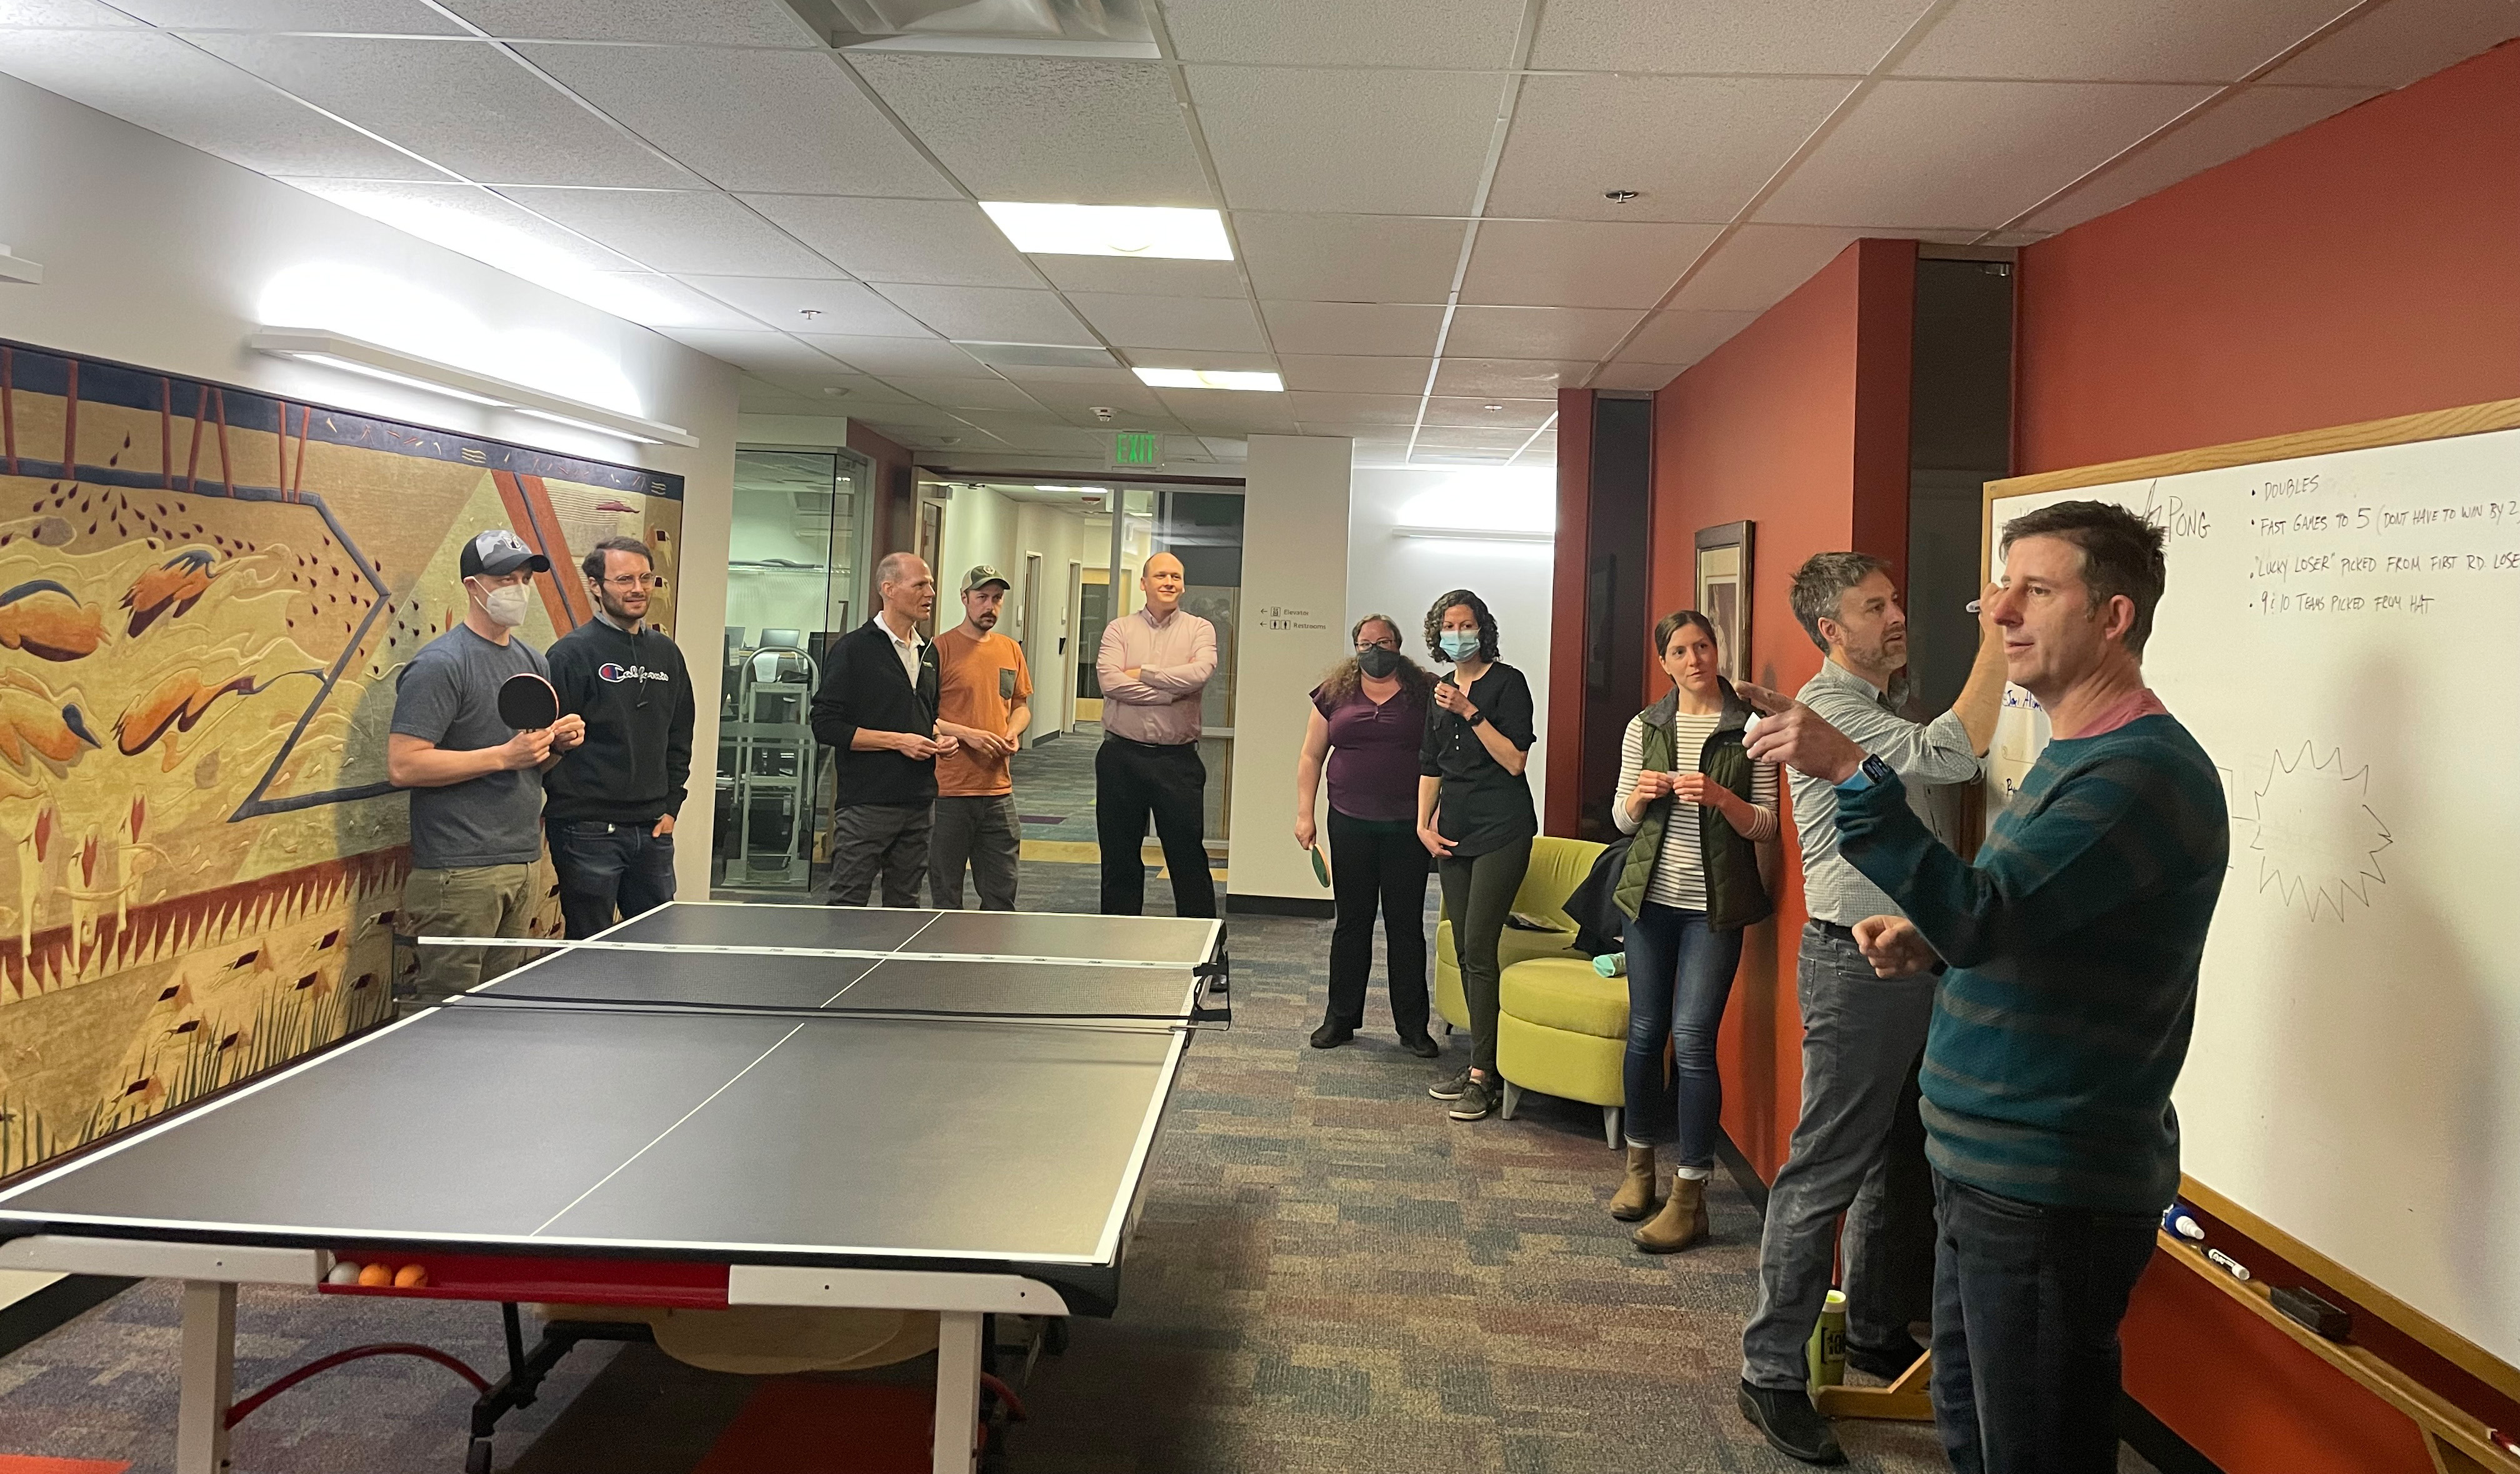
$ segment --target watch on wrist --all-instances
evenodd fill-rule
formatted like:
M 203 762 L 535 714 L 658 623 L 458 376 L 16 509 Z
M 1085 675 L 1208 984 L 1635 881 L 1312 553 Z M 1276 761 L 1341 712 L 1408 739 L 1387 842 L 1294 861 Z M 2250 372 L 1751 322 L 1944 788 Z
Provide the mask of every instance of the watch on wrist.
M 1875 786 L 1888 783 L 1895 775 L 1894 769 L 1877 756 L 1868 754 L 1857 770 L 1866 781 L 1865 786 Z
M 1486 721 L 1486 714 L 1474 708 L 1464 718 L 1468 725 L 1475 727 L 1482 724 Z

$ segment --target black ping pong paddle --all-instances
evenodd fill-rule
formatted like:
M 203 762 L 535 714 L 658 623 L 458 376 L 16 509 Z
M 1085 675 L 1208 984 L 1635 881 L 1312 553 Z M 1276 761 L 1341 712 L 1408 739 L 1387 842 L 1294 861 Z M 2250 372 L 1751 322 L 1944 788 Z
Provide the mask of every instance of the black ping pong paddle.
M 515 674 L 503 682 L 498 694 L 497 708 L 500 718 L 517 731 L 534 731 L 548 728 L 555 724 L 560 714 L 556 690 L 544 676 L 529 671 Z

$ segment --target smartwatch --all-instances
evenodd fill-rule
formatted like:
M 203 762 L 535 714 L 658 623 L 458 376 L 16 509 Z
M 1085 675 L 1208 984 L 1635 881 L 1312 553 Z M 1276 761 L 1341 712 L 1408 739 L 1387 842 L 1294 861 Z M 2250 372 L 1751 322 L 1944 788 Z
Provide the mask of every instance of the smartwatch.
M 1486 713 L 1475 709 L 1464 719 L 1469 726 L 1475 727 L 1484 723 L 1487 719 Z
M 1877 756 L 1868 754 L 1856 772 L 1835 786 L 1846 793 L 1857 793 L 1876 785 L 1889 782 L 1894 776 L 1894 769 Z

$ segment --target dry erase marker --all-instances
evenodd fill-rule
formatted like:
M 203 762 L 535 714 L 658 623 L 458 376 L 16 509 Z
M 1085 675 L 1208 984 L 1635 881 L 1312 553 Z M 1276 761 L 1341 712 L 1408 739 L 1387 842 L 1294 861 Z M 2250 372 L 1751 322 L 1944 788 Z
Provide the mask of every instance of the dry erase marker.
M 2175 1235 L 2188 1240 L 2201 1241 L 2206 1236 L 2203 1228 L 2182 1204 L 2174 1202 L 2164 1213 L 2162 1227 Z
M 2209 1247 L 2204 1250 L 2205 1257 L 2212 1263 L 2223 1268 L 2236 1278 L 2244 1281 L 2252 1279 L 2250 1271 L 2242 1265 L 2220 1251 Z

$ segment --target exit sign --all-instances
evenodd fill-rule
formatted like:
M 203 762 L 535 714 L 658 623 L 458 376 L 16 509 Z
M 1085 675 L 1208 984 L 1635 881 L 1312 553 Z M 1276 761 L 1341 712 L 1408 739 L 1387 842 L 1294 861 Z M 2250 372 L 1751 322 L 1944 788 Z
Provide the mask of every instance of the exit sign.
M 1144 431 L 1119 431 L 1112 433 L 1107 464 L 1111 470 L 1145 470 L 1162 466 L 1161 437 L 1156 433 Z

